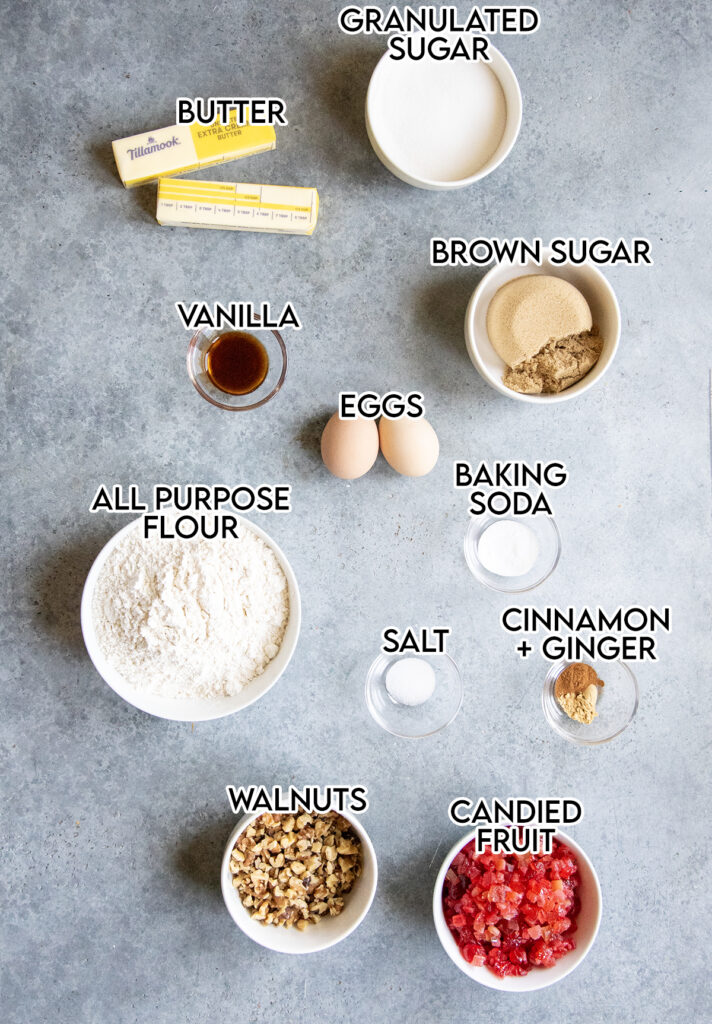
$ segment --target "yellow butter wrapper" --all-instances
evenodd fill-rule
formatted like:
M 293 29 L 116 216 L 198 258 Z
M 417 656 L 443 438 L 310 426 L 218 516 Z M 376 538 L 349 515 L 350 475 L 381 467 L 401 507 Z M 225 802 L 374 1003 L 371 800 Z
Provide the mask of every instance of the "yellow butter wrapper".
M 164 226 L 256 231 L 311 235 L 316 227 L 320 199 L 316 189 L 299 187 L 217 182 L 162 178 L 158 182 L 157 221 Z
M 214 165 L 276 148 L 276 134 L 273 126 L 237 125 L 237 111 L 231 110 L 231 123 L 222 126 L 217 119 L 212 125 L 178 125 L 122 139 L 112 143 L 117 168 L 124 186 L 128 188 L 158 179 Z

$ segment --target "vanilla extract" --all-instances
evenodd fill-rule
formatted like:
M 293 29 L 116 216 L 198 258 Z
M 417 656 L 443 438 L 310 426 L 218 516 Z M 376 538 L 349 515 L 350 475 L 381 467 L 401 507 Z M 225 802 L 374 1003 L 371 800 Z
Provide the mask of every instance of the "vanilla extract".
M 210 345 L 205 358 L 205 369 L 211 381 L 218 390 L 230 395 L 247 395 L 257 390 L 266 378 L 269 367 L 269 358 L 265 347 L 257 337 L 245 331 L 231 331 L 219 335 Z

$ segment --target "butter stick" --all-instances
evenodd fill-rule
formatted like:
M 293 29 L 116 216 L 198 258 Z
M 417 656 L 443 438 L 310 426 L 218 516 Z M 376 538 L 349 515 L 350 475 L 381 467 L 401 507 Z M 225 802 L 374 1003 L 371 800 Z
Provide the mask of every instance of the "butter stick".
M 276 138 L 274 126 L 237 125 L 237 112 L 232 110 L 230 125 L 221 125 L 217 120 L 211 125 L 179 125 L 144 133 L 116 141 L 112 144 L 118 171 L 124 186 L 128 188 L 158 179 L 236 159 L 276 148 Z
M 156 218 L 162 226 L 256 231 L 311 235 L 316 227 L 319 204 L 318 191 L 313 188 L 168 179 L 161 178 L 159 182 Z

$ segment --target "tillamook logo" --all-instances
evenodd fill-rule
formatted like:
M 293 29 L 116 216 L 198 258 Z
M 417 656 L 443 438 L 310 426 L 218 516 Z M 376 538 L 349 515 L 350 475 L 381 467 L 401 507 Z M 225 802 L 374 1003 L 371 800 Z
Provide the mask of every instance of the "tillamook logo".
M 127 151 L 130 155 L 131 160 L 145 156 L 180 144 L 179 138 L 174 135 L 172 138 L 161 143 L 157 143 L 154 137 L 149 136 L 147 145 L 128 149 Z

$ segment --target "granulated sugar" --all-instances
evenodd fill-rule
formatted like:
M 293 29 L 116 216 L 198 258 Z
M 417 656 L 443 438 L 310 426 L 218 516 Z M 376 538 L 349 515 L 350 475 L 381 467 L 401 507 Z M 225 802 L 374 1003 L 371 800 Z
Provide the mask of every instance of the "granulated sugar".
M 481 62 L 437 60 L 427 56 L 421 60 L 388 61 L 381 68 L 379 94 L 370 111 L 372 125 L 390 159 L 408 174 L 434 181 L 456 181 L 478 172 L 491 160 L 501 142 L 506 124 L 507 112 L 506 100 L 499 79 L 489 67 Z
M 115 670 L 137 689 L 166 697 L 214 697 L 234 695 L 264 670 L 282 645 L 289 615 L 288 582 L 272 548 L 246 526 L 240 539 L 176 541 L 143 538 L 139 523 L 111 553 L 99 577 L 93 601 L 94 624 L 101 649 Z

